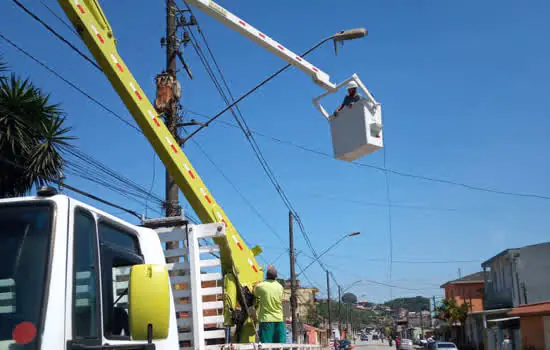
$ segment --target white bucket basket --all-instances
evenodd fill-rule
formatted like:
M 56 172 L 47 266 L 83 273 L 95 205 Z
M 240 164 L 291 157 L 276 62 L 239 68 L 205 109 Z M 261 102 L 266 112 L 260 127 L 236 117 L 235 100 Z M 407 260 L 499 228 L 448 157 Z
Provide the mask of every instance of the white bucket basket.
M 328 91 L 314 99 L 313 102 L 316 107 L 330 123 L 333 147 L 335 158 L 340 160 L 351 161 L 355 160 L 373 152 L 383 147 L 382 117 L 381 119 L 382 107 L 374 98 L 366 88 L 357 75 L 354 74 L 352 77 L 337 85 L 334 90 Z M 346 107 L 339 112 L 337 116 L 329 115 L 319 101 L 325 97 L 331 94 L 337 93 L 339 89 L 345 86 L 351 81 L 355 81 L 358 85 L 360 91 L 363 98 L 360 102 L 353 104 L 351 108 Z

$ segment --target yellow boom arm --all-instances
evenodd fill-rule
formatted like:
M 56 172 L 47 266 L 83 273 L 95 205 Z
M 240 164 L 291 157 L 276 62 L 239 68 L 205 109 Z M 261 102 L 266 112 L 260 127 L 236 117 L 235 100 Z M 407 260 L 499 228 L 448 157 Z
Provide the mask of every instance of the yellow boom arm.
M 227 241 L 220 242 L 222 267 L 224 273 L 235 273 L 240 284 L 251 288 L 254 283 L 263 279 L 262 272 L 254 257 L 259 251 L 249 249 L 233 225 L 206 186 L 174 138 L 170 133 L 160 117 L 120 56 L 117 51 L 115 39 L 111 28 L 101 8 L 96 0 L 58 0 L 64 11 L 79 33 L 99 65 L 168 170 L 192 207 L 204 223 L 221 222 L 226 225 Z

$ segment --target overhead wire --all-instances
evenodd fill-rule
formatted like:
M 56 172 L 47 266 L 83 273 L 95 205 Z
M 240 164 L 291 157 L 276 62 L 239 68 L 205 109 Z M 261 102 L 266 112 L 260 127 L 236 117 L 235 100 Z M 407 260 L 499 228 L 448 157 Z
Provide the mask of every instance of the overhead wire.
M 428 176 L 401 171 L 393 169 L 389 169 L 371 164 L 354 161 L 350 163 L 362 167 L 366 167 L 385 172 L 390 172 L 396 175 L 422 180 L 450 185 L 463 187 L 471 190 L 503 195 L 546 200 L 550 200 L 550 196 L 533 193 L 525 193 L 499 190 L 481 186 L 472 185 L 467 183 L 451 180 Z M 29 15 L 41 23 L 60 40 L 67 43 L 67 45 L 77 53 L 82 53 L 77 48 L 66 39 L 58 33 L 35 14 L 30 11 L 17 0 L 12 0 L 22 8 Z M 82 93 L 87 94 L 43 63 L 39 61 L 27 52 L 18 47 L 14 42 L 9 40 L 4 36 L 1 38 L 39 64 Z M 256 132 L 252 133 L 270 138 L 274 141 L 288 144 L 306 151 L 331 158 L 333 160 L 333 155 L 322 151 L 316 150 L 300 145 Z M 121 118 L 124 123 L 140 132 L 141 130 L 119 116 L 101 104 L 100 106 L 118 118 Z M 83 58 L 95 67 L 101 69 L 95 62 L 85 55 Z M 95 103 L 98 103 L 92 98 L 90 99 Z
M 57 19 L 75 35 L 79 37 L 80 39 L 80 36 L 76 30 L 75 31 L 74 27 L 69 24 L 54 11 L 44 0 L 39 0 L 42 5 Z
M 388 206 L 388 211 L 387 215 L 388 225 L 389 250 L 389 281 L 391 282 L 392 278 L 393 268 L 393 237 L 392 222 L 393 224 L 392 215 L 392 203 L 391 194 L 390 173 L 385 172 L 385 180 L 386 198 Z M 387 166 L 387 149 L 386 146 L 383 150 L 383 160 L 384 168 L 388 167 Z M 390 290 L 390 296 L 392 293 L 390 288 Z
M 52 68 L 43 62 L 39 60 L 34 56 L 16 44 L 16 43 L 9 39 L 4 35 L 0 33 L 0 38 L 5 41 L 13 47 L 38 64 L 57 77 L 91 101 L 115 117 L 126 125 L 132 128 L 138 132 L 143 134 L 141 130 L 136 126 L 131 123 L 98 100 L 69 80 Z
M 160 214 L 163 206 L 164 202 L 159 196 L 154 194 L 143 186 L 118 173 L 104 164 L 75 147 L 71 147 L 63 151 L 66 164 L 65 172 L 70 175 L 76 176 L 102 186 L 111 190 L 128 199 L 139 202 L 146 208 L 150 200 L 159 207 L 150 209 Z
M 123 211 L 127 213 L 132 215 L 141 220 L 143 217 L 136 212 L 132 210 L 106 200 L 98 196 L 94 195 L 70 185 L 58 179 L 51 179 L 50 181 L 60 186 L 60 187 L 68 189 L 74 192 L 87 197 L 94 200 L 106 205 L 110 206 Z M 0 156 L 0 162 L 19 168 L 26 171 L 25 167 L 10 160 L 4 157 Z
M 238 105 L 230 109 L 235 120 L 243 132 L 262 168 L 282 200 L 292 214 L 306 243 L 314 255 L 317 259 L 317 263 L 325 270 L 322 262 L 318 257 L 318 255 L 312 243 L 301 219 L 282 187 L 256 141 Z M 192 30 L 189 31 L 191 38 L 191 43 L 198 56 L 219 93 L 225 103 L 229 105 L 234 98 L 222 72 L 203 32 L 199 26 L 199 32 L 216 67 L 229 96 L 229 98 L 223 89 L 199 44 Z M 188 9 L 192 14 L 192 9 L 185 3 Z
M 149 196 L 151 195 L 155 183 L 156 171 L 156 161 L 155 163 L 156 157 L 156 153 L 154 150 L 152 153 L 153 157 L 152 168 L 152 177 L 151 184 L 149 188 Z M 148 198 L 146 201 L 145 211 L 145 215 L 147 215 L 148 207 Z
M 142 133 L 140 129 L 135 126 L 107 107 L 64 77 L 59 73 L 45 64 L 10 40 L 6 37 L 0 34 L 0 37 L 25 55 L 43 67 L 89 99 L 116 117 L 127 125 Z M 17 0 L 12 0 L 34 19 L 40 23 L 49 31 L 55 35 L 59 39 L 65 43 L 87 61 L 100 70 L 102 69 L 98 65 L 66 39 L 36 15 L 29 10 Z M 128 198 L 129 194 L 123 190 L 98 179 L 97 178 L 93 179 L 91 176 L 80 173 L 79 175 L 117 191 Z
M 525 193 L 508 191 L 503 191 L 469 184 L 456 181 L 427 176 L 398 170 L 362 162 L 356 160 L 348 163 L 355 166 L 369 168 L 380 171 L 384 173 L 388 172 L 395 175 L 427 181 L 440 183 L 448 185 L 462 187 L 471 190 L 503 195 L 536 199 L 550 200 L 550 196 L 538 194 Z M 253 130 L 251 130 L 252 133 L 259 136 L 280 144 L 284 144 L 310 153 L 329 158 L 333 160 L 335 156 L 330 153 L 315 149 L 286 140 Z M 239 128 L 238 126 L 226 121 L 220 120 L 213 122 L 233 128 Z M 210 118 L 206 114 L 191 110 L 187 111 L 202 118 Z
M 510 196 L 550 200 L 549 196 L 527 193 L 521 193 L 497 190 L 468 184 L 455 181 L 442 179 L 421 175 L 414 174 L 386 168 L 386 165 L 383 168 L 369 164 L 354 162 L 357 165 L 371 168 L 405 177 L 414 178 L 427 181 L 435 182 L 462 187 L 473 190 Z M 99 105 L 110 113 L 116 116 L 131 127 L 141 132 L 138 128 L 131 124 L 103 105 L 75 85 L 47 66 L 19 47 L 13 42 L 0 34 L 1 38 L 45 68 L 84 95 L 95 103 Z M 29 11 L 17 0 L 12 0 L 17 4 L 35 19 L 41 23 L 59 39 L 63 41 L 84 58 L 96 67 L 100 69 L 97 65 L 86 56 L 82 56 L 81 52 L 64 38 L 60 36 L 34 14 Z M 301 227 L 301 220 L 296 216 L 296 218 Z M 306 238 L 305 239 L 308 246 L 311 242 Z M 322 262 L 319 261 L 320 265 L 323 267 Z M 322 154 L 316 151 L 315 153 Z
M 19 6 L 21 9 L 44 27 L 51 33 L 67 45 L 89 63 L 93 66 L 100 71 L 102 71 L 101 67 L 92 59 L 81 51 L 73 44 L 68 40 L 60 34 L 37 15 L 31 11 L 18 0 L 12 0 L 15 4 Z
M 227 175 L 217 164 L 213 159 L 204 149 L 199 143 L 194 140 L 192 140 L 195 145 L 200 152 L 214 167 L 226 181 L 227 181 L 237 194 L 264 224 L 268 229 L 281 243 L 285 244 L 285 242 L 281 236 L 273 227 L 254 205 L 253 205 L 251 201 L 247 198 L 243 194 L 233 181 L 231 181 Z

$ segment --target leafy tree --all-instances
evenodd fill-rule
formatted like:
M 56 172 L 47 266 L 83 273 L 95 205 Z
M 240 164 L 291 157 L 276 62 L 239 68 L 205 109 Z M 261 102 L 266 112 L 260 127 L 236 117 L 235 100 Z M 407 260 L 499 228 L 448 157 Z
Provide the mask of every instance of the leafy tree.
M 439 307 L 438 306 L 437 312 L 441 318 L 442 318 L 446 321 L 451 325 L 459 323 L 463 326 L 465 322 L 468 315 L 468 311 L 470 307 L 470 303 L 463 303 L 459 306 L 455 299 L 444 299 Z
M 0 159 L 1 163 L 0 180 L 0 197 L 9 197 L 23 195 L 29 191 L 33 185 L 40 186 L 57 179 L 64 165 L 64 161 L 61 155 L 62 148 L 70 147 L 69 142 L 73 138 L 67 135 L 71 129 L 65 126 L 65 117 L 58 104 L 50 103 L 49 96 L 31 83 L 29 79 L 22 79 L 12 74 L 8 77 L 3 75 L 0 81 Z M 6 67 L 5 63 L 0 63 L 0 70 L 5 71 Z
M 362 309 L 351 308 L 351 316 L 352 320 L 354 325 L 364 327 L 370 324 L 378 323 L 380 317 L 372 310 L 360 310 Z M 348 313 L 349 308 L 349 304 L 339 303 L 336 301 L 331 301 L 331 315 L 333 322 L 342 321 L 343 324 L 345 324 L 347 319 L 349 319 L 350 315 Z M 320 317 L 324 319 L 328 319 L 328 306 L 326 301 L 324 301 L 317 304 L 317 311 Z
M 465 332 L 465 322 L 468 315 L 468 311 L 470 308 L 470 303 L 463 303 L 459 305 L 455 299 L 444 299 L 439 306 L 436 311 L 437 317 L 443 319 L 447 322 L 449 326 L 455 326 L 451 327 L 457 331 L 455 333 L 453 330 L 453 340 L 457 342 L 460 348 L 466 343 Z
M 411 312 L 419 312 L 423 310 L 430 310 L 430 302 L 429 298 L 427 298 L 420 296 L 404 298 L 397 298 L 390 301 L 384 303 L 384 305 L 388 306 L 393 309 L 405 308 Z
M 357 299 L 358 300 L 356 295 L 352 293 L 345 293 L 342 297 L 342 301 L 347 304 L 353 304 L 357 303 Z

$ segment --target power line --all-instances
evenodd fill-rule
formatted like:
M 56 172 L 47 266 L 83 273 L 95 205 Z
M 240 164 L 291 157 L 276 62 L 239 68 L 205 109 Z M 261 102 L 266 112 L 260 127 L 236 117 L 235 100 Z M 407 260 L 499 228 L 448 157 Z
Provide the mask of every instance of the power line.
M 128 122 L 88 94 L 55 71 L 18 46 L 13 42 L 4 36 L 2 34 L 2 38 L 21 52 L 42 66 L 75 89 L 100 106 L 118 118 L 125 123 L 141 133 L 141 130 Z M 99 66 L 88 57 L 82 53 L 72 44 L 57 32 L 50 26 L 20 3 L 18 0 L 12 0 L 28 14 L 40 23 L 58 38 L 68 45 L 82 57 L 101 71 Z M 263 167 L 267 174 L 274 174 L 265 161 L 263 154 L 259 154 L 259 160 L 261 157 L 264 161 Z M 214 74 L 212 76 L 213 80 L 217 86 L 221 94 L 228 104 L 228 100 L 216 79 Z M 209 67 L 199 47 L 194 46 L 198 53 L 204 60 L 205 67 Z M 279 193 L 282 190 L 280 186 L 277 182 L 276 187 Z M 245 123 L 244 119 L 237 105 L 236 108 Z M 222 77 L 230 94 L 229 88 L 223 76 Z M 208 45 L 204 36 L 201 31 L 201 35 L 205 41 L 206 45 Z M 235 114 L 234 115 L 238 123 L 240 121 Z M 244 128 L 242 128 L 243 132 L 247 133 Z M 300 218 L 296 215 L 297 222 Z M 213 54 L 209 47 L 208 47 L 210 53 Z M 215 61 L 215 57 L 212 54 L 212 57 Z M 213 73 L 210 67 L 209 72 Z M 104 185 L 109 186 L 108 184 L 104 183 Z M 216 66 L 219 68 L 216 62 Z M 257 150 L 256 153 L 258 155 Z
M 389 280 L 392 281 L 393 263 L 393 242 L 392 219 L 392 204 L 391 193 L 390 174 L 389 172 L 385 172 L 386 197 L 388 206 L 388 213 L 387 217 L 388 223 L 389 248 Z M 387 169 L 387 148 L 383 148 L 383 160 L 384 168 Z M 391 289 L 390 292 L 391 295 Z
M 231 109 L 232 115 L 243 132 L 246 138 L 253 150 L 255 155 L 268 178 L 278 193 L 283 202 L 292 213 L 295 220 L 298 224 L 301 233 L 306 243 L 314 255 L 318 258 L 317 253 L 313 245 L 297 212 L 280 184 L 258 145 L 238 105 Z M 225 93 L 200 47 L 193 32 L 190 31 L 192 39 L 191 43 L 219 93 L 226 103 L 230 106 L 230 101 L 228 97 Z M 198 30 L 200 34 L 221 77 L 231 100 L 235 100 L 219 66 L 210 48 L 202 30 Z M 318 263 L 322 268 L 326 270 L 323 265 L 322 261 L 318 259 Z M 186 7 L 191 11 L 189 6 Z
M 367 279 L 363 279 L 362 281 L 373 284 L 375 284 L 392 288 L 400 289 L 404 290 L 415 291 L 423 291 L 436 289 L 436 288 L 412 288 L 405 287 L 399 286 L 393 284 L 381 282 L 373 280 Z M 437 288 L 438 289 L 440 289 L 441 288 Z
M 91 101 L 93 102 L 112 115 L 128 126 L 140 133 L 143 134 L 141 130 L 137 127 L 121 116 L 106 106 L 98 100 L 82 89 L 77 86 L 59 73 L 52 68 L 47 65 L 19 46 L 2 34 L 0 32 L 0 37 L 9 44 L 28 57 L 44 68 L 57 77 Z
M 97 184 L 109 189 L 130 200 L 138 202 L 144 199 L 145 203 L 141 202 L 147 209 L 148 202 L 153 201 L 160 209 L 150 208 L 154 211 L 161 214 L 160 208 L 163 206 L 164 202 L 158 195 L 154 195 L 151 191 L 113 170 L 94 158 L 77 149 L 76 147 L 71 147 L 64 150 L 66 166 L 65 172 L 70 175 L 77 176 L 81 178 Z
M 524 193 L 498 190 L 480 186 L 473 185 L 456 181 L 432 177 L 376 166 L 371 164 L 355 161 L 351 163 L 362 167 L 366 167 L 385 172 L 389 172 L 399 176 L 413 178 L 450 185 L 463 187 L 471 190 L 503 195 L 510 196 L 539 199 L 550 200 L 550 196 L 528 193 Z M 43 25 L 59 39 L 68 45 L 83 58 L 95 67 L 101 70 L 99 66 L 87 56 L 85 55 L 66 39 L 58 33 L 41 19 L 25 7 L 17 0 L 12 0 L 28 14 Z M 333 158 L 333 156 L 325 152 L 312 149 L 286 141 L 258 133 L 256 135 L 268 137 L 277 142 L 285 143 L 309 152 L 328 157 Z M 86 95 L 82 90 L 75 86 L 57 73 L 34 58 L 3 36 L 2 38 L 28 56 L 76 89 L 80 92 Z M 122 118 L 120 119 L 129 126 L 141 132 L 142 131 Z M 100 104 L 100 106 L 119 118 L 116 114 L 104 106 Z M 99 103 L 89 96 L 86 96 L 96 103 Z M 204 37 L 200 29 L 199 32 Z
M 151 152 L 153 153 L 152 176 L 151 184 L 149 190 L 149 195 L 151 195 L 155 183 L 156 169 L 156 161 L 155 163 L 156 157 L 156 153 L 155 151 Z M 146 200 L 146 204 L 145 208 L 146 212 L 145 215 L 147 215 L 147 211 L 148 207 L 147 202 Z
M 365 163 L 355 161 L 351 163 L 358 166 L 372 168 L 380 171 L 392 173 L 404 177 L 414 178 L 427 181 L 436 182 L 444 184 L 463 187 L 471 190 L 503 195 L 510 196 L 539 199 L 550 200 L 550 196 L 530 193 L 525 193 L 499 190 L 460 182 L 451 180 L 443 179 L 385 168 Z M 54 34 L 57 38 L 65 43 L 83 58 L 95 67 L 101 71 L 101 68 L 90 58 L 83 53 L 71 43 L 36 15 L 29 10 L 17 0 L 12 0 L 29 15 L 44 26 L 47 30 Z M 80 92 L 86 95 L 83 91 L 72 84 L 55 72 L 18 47 L 4 36 L 2 36 L 3 39 L 40 64 L 76 89 Z M 285 141 L 274 138 L 271 139 L 290 144 L 306 151 L 333 158 L 333 156 L 325 152 L 311 149 Z M 122 121 L 137 130 L 141 132 L 139 129 L 122 118 Z M 104 109 L 113 114 L 117 115 L 104 106 L 100 104 Z M 199 33 L 204 37 L 203 31 L 199 29 Z M 96 103 L 98 102 L 88 96 L 86 96 Z M 189 9 L 191 8 L 186 4 Z M 210 52 L 211 51 L 207 45 Z
M 75 35 L 79 37 L 80 39 L 80 36 L 72 26 L 70 25 L 54 11 L 43 1 L 45 0 L 40 0 L 41 4 L 56 18 Z
M 332 202 L 336 201 L 341 202 L 356 204 L 367 206 L 384 207 L 389 207 L 388 203 L 375 202 L 344 198 L 340 197 L 326 195 L 314 193 L 308 195 L 313 198 L 318 198 L 327 200 Z M 408 204 L 397 204 L 392 201 L 392 208 L 398 208 L 415 210 L 426 211 L 435 211 L 454 212 L 458 212 L 462 210 L 456 208 L 434 207 L 418 205 Z
M 265 225 L 269 230 L 281 243 L 286 244 L 281 236 L 265 218 L 259 211 L 252 203 L 252 202 L 245 197 L 239 189 L 228 177 L 223 170 L 219 167 L 205 150 L 194 140 L 192 140 L 195 145 L 203 155 L 216 169 L 224 179 L 228 182 L 238 195 Z
M 26 13 L 30 16 L 35 20 L 41 24 L 50 32 L 60 40 L 66 44 L 74 51 L 87 61 L 93 66 L 100 71 L 102 70 L 97 63 L 81 51 L 74 45 L 70 42 L 44 21 L 31 11 L 23 5 L 20 1 L 16 0 L 11 0 L 16 4 Z
M 141 220 L 142 218 L 138 213 L 130 209 L 121 206 L 89 193 L 67 184 L 62 181 L 55 179 L 50 179 L 50 181 L 61 186 L 61 187 L 65 188 L 99 202 L 110 206 L 123 211 L 127 213 L 132 215 Z M 27 170 L 23 165 L 17 164 L 6 158 L 0 156 L 0 162 L 16 167 L 23 170 Z
M 530 198 L 535 199 L 550 200 L 550 196 L 538 194 L 525 193 L 508 191 L 503 191 L 480 186 L 473 185 L 456 181 L 427 176 L 378 166 L 358 161 L 353 161 L 349 163 L 358 167 L 369 168 L 383 172 L 388 172 L 403 177 L 413 178 L 430 182 L 435 182 L 453 186 L 462 187 L 471 190 L 509 196 Z M 256 131 L 250 131 L 254 134 L 280 144 L 284 144 L 301 150 L 307 152 L 328 158 L 334 161 L 334 156 L 326 152 L 320 150 L 314 149 L 286 140 L 282 139 L 263 133 Z M 238 128 L 238 126 L 228 122 L 220 120 L 216 120 L 217 123 L 227 126 L 227 127 Z M 191 110 L 186 110 L 190 113 L 203 118 L 210 118 L 202 113 Z

